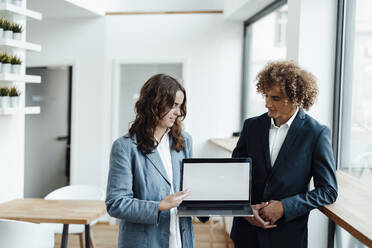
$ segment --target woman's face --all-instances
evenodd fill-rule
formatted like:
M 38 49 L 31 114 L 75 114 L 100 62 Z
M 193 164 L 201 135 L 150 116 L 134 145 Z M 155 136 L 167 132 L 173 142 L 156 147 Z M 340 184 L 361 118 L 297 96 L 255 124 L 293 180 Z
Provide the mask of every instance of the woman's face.
M 183 103 L 184 99 L 184 95 L 182 91 L 178 91 L 176 92 L 175 101 L 172 107 L 166 115 L 160 120 L 158 125 L 157 126 L 157 127 L 166 129 L 167 128 L 171 128 L 174 124 L 176 120 L 181 114 L 181 107 Z

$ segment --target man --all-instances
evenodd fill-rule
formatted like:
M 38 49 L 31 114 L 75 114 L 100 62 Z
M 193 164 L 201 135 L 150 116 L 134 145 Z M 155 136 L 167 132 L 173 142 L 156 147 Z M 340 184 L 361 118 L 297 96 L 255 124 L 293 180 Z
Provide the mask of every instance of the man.
M 303 109 L 307 110 L 314 104 L 318 91 L 314 76 L 310 73 L 298 67 L 294 62 L 280 61 L 268 64 L 257 76 L 257 91 L 264 95 L 268 112 L 260 116 L 252 118 L 246 120 L 239 140 L 233 152 L 233 157 L 251 157 L 253 166 L 252 173 L 252 208 L 254 213 L 254 217 L 234 218 L 231 235 L 236 248 L 247 247 L 275 247 L 296 248 L 307 247 L 307 223 L 310 210 L 334 202 L 337 197 L 337 185 L 334 160 L 330 142 L 330 130 L 305 113 Z M 313 177 L 315 189 L 309 191 L 309 182 Z

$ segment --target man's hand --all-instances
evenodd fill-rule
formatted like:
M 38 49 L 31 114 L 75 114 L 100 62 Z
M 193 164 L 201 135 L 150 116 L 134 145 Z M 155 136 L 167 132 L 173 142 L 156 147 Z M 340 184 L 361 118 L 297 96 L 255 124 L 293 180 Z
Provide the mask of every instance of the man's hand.
M 272 228 L 276 227 L 276 225 L 270 224 L 270 222 L 269 221 L 265 221 L 260 217 L 259 212 L 263 208 L 269 205 L 268 204 L 267 202 L 263 203 L 254 205 L 251 205 L 253 212 L 254 216 L 251 216 L 243 217 L 251 224 L 255 226 L 260 227 L 265 229 Z
M 268 222 L 272 225 L 279 219 L 284 215 L 284 208 L 281 202 L 282 201 L 270 200 L 267 205 L 259 210 L 259 214 L 262 219 Z

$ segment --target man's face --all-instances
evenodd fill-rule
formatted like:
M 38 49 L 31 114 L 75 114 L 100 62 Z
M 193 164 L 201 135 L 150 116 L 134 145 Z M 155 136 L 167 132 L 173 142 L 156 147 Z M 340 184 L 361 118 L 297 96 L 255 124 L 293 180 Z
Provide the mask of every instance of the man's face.
M 273 118 L 275 122 L 276 125 L 279 126 L 283 124 L 293 115 L 296 110 L 296 105 L 290 101 L 286 95 L 281 89 L 279 84 L 274 84 L 272 87 L 267 89 L 264 95 L 265 97 L 265 102 L 266 102 L 265 106 L 268 110 L 268 113 L 269 117 Z

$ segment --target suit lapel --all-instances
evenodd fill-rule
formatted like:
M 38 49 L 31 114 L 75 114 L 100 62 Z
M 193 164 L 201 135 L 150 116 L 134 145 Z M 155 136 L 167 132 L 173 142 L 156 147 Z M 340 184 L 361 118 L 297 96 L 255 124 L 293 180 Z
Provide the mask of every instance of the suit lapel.
M 300 132 L 300 130 L 304 122 L 303 120 L 305 119 L 305 114 L 302 109 L 300 109 L 289 129 L 285 139 L 282 145 L 276 160 L 273 166 L 272 171 L 272 175 L 277 170 L 280 165 L 285 159 L 293 147 L 293 145 Z
M 159 154 L 156 148 L 154 151 L 148 154 L 146 154 L 146 156 L 151 162 L 164 179 L 166 180 L 169 185 L 170 183 L 170 182 L 166 172 L 164 166 L 162 162 Z
M 263 148 L 265 161 L 265 166 L 268 172 L 272 171 L 271 170 L 271 161 L 270 157 L 269 138 L 269 133 L 271 124 L 271 120 L 267 115 L 263 127 L 264 132 L 263 139 L 263 143 L 264 150 Z
M 179 161 L 180 159 L 179 157 L 180 153 L 173 149 L 172 150 L 173 138 L 170 136 L 169 135 L 169 139 L 171 158 L 172 166 L 173 180 L 173 184 L 174 192 L 178 192 L 180 188 L 180 184 L 179 186 L 180 180 L 180 172 L 181 170 Z

